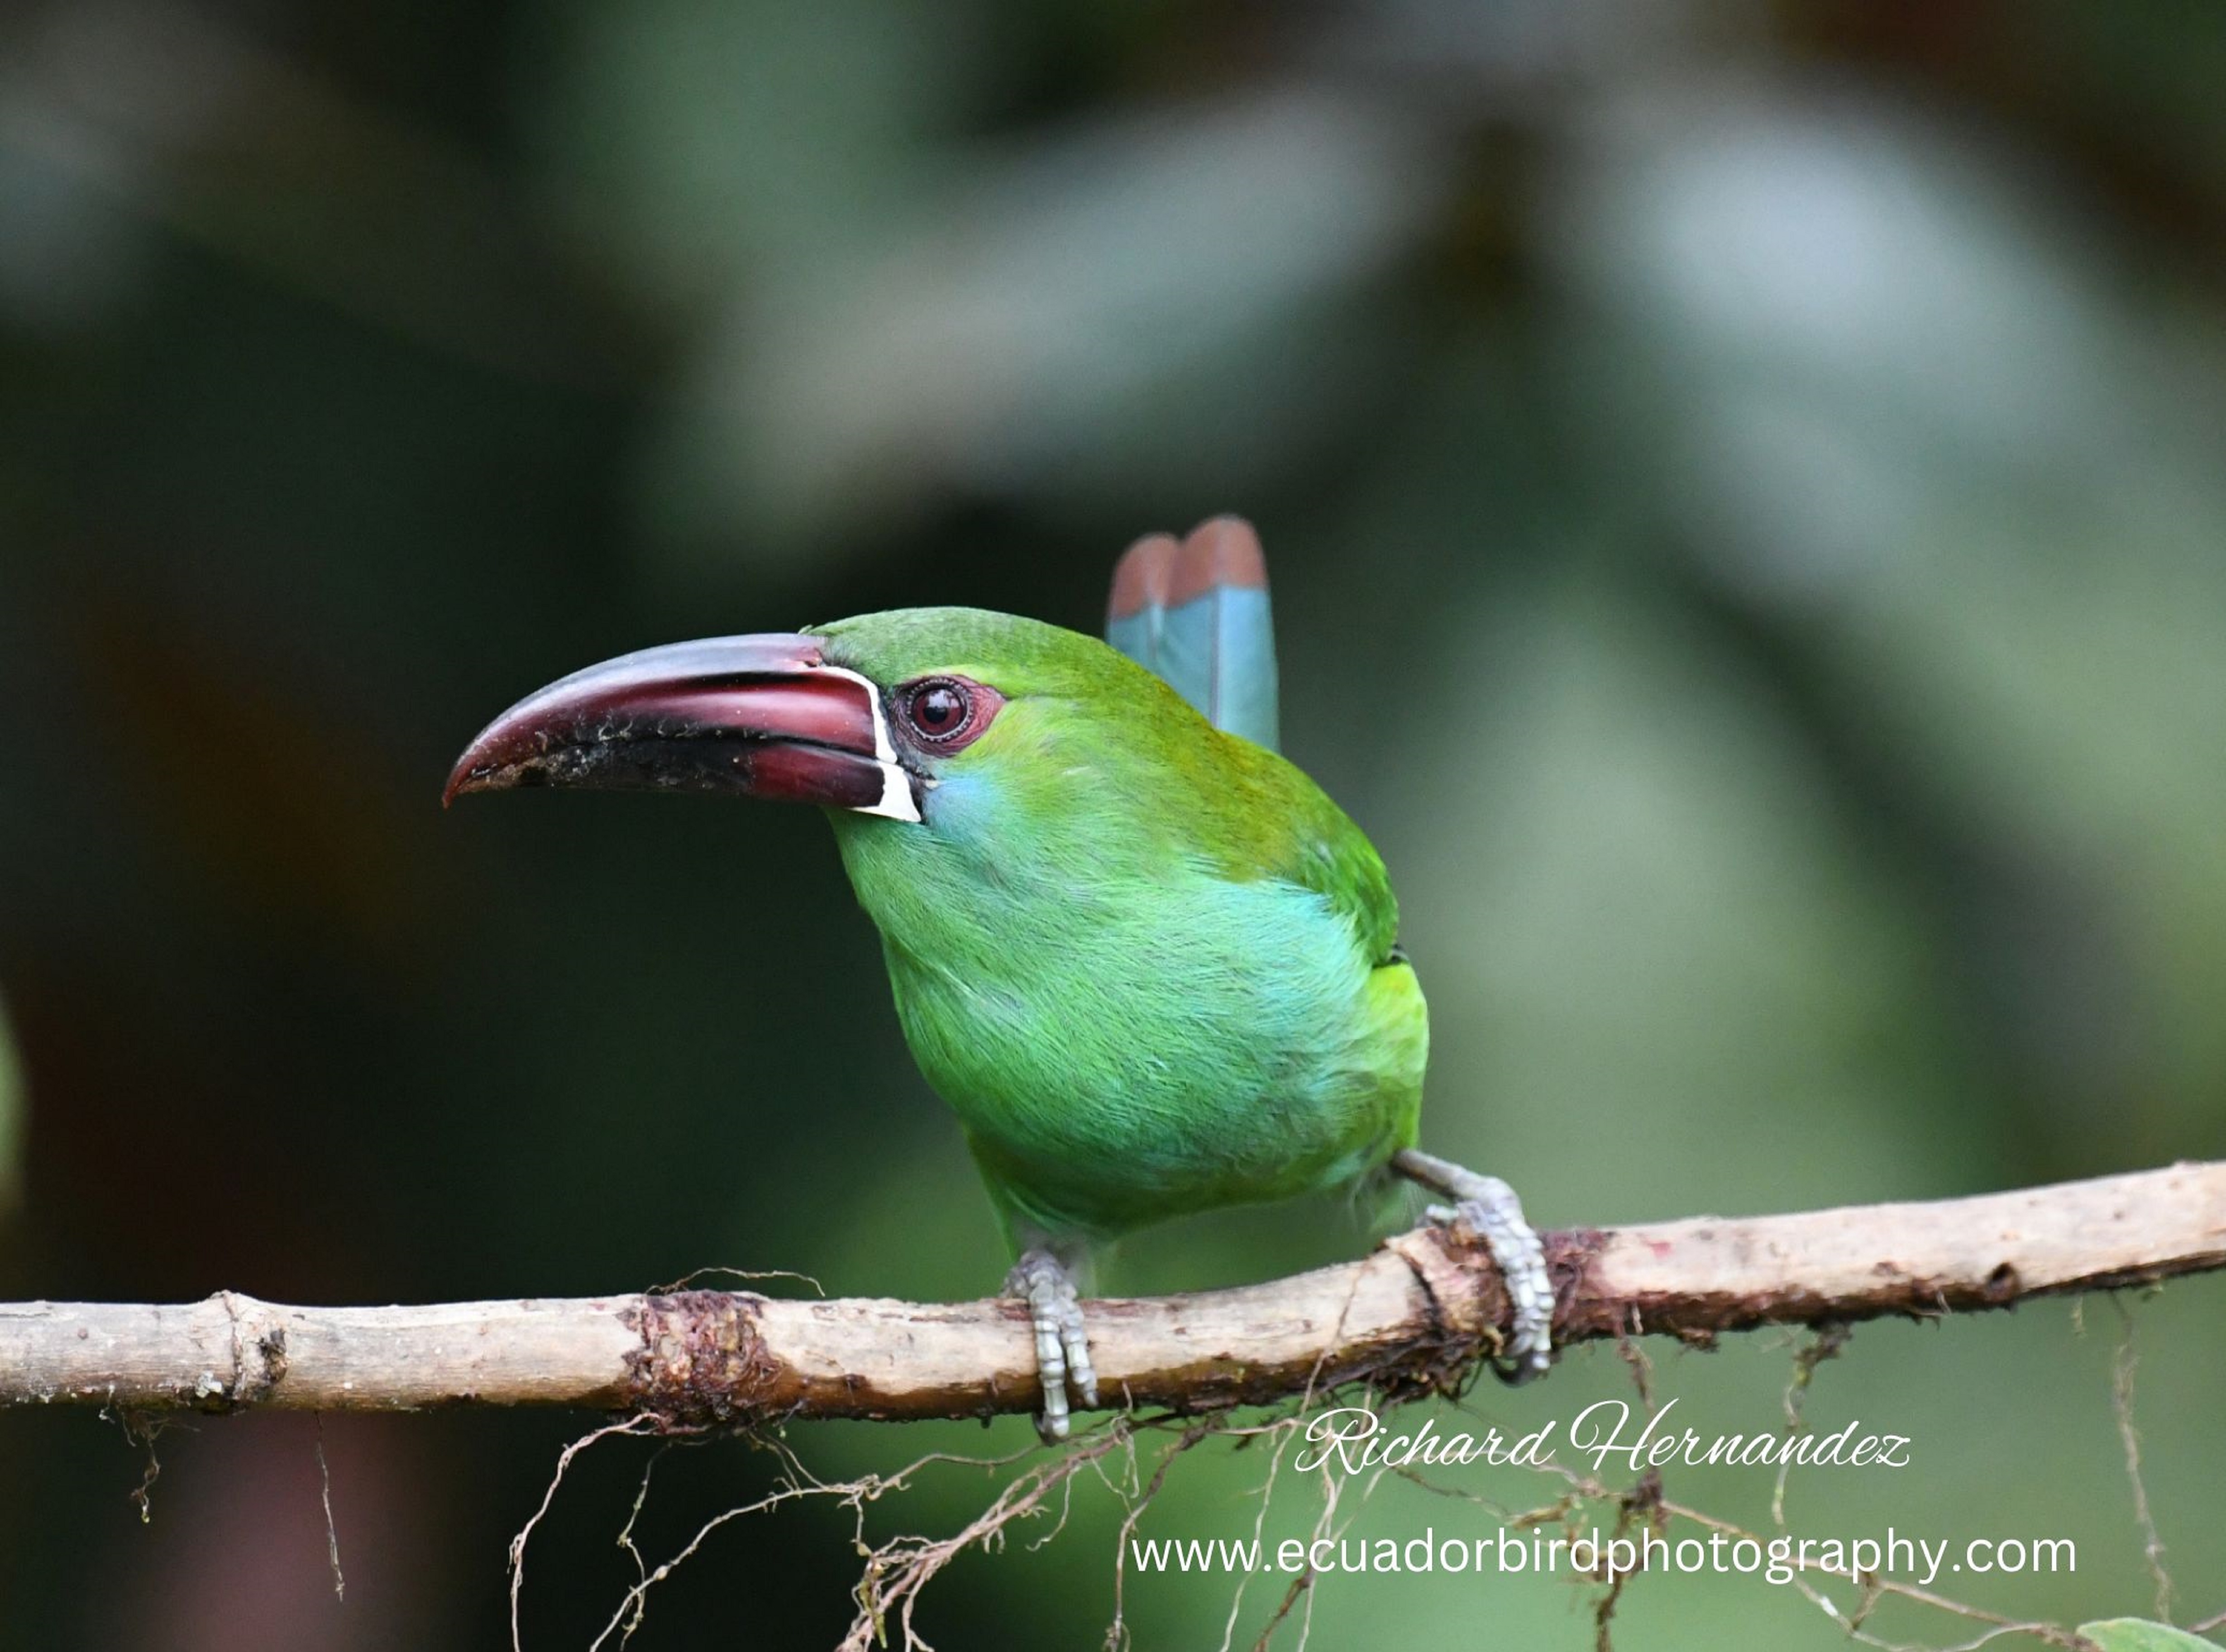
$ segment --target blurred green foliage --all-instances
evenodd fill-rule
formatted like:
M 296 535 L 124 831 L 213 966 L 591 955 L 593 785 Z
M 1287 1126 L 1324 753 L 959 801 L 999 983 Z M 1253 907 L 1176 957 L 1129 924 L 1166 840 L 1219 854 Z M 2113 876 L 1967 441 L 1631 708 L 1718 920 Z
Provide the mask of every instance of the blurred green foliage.
M 2079 1625 L 2078 1632 L 2101 1648 L 2102 1652 L 2206 1652 L 2216 1644 L 2177 1629 L 2146 1620 L 2121 1618 Z
M 0 801 L 0 970 L 23 1080 L 0 1079 L 0 1141 L 23 1133 L 0 1297 L 390 1300 L 629 1289 L 708 1263 L 804 1269 L 838 1293 L 974 1296 L 1003 1263 L 955 1129 L 913 1073 L 823 825 L 802 813 L 578 796 L 437 810 L 447 762 L 489 713 L 561 671 L 637 645 L 924 602 L 974 602 L 1092 628 L 1112 556 L 1135 534 L 1234 508 L 1261 524 L 1277 579 L 1288 747 L 1383 849 L 1434 1015 L 1428 1146 L 1504 1175 L 1555 1225 L 1951 1194 L 2226 1153 L 2226 117 L 2222 15 L 2171 4 L 1606 5 L 874 3 L 152 4 L 54 0 L 0 19 L 0 681 L 17 713 Z M 132 1507 L 148 1452 L 86 1414 L 0 1417 L 0 1642 L 45 1647 L 487 1646 L 504 1633 L 499 1560 L 578 1420 L 522 1415 L 221 1424 L 162 1437 L 151 1526 Z M 2187 1614 L 2222 1609 L 2219 1286 L 2198 1280 L 2134 1303 L 1861 1331 L 1809 1395 L 1808 1417 L 1912 1434 L 1915 1469 L 1791 1483 L 1797 1529 L 2075 1537 L 2077 1574 L 1959 1584 L 1958 1598 L 2070 1623 L 2153 1606 L 2109 1393 L 2123 1323 L 2137 1325 L 2149 1494 Z M 729 1527 L 658 1597 L 637 1646 L 831 1644 L 856 1565 L 840 1512 L 809 1507 Z M 923 1608 L 942 1643 L 1095 1644 L 1110 1614 L 1117 1504 L 1091 1486 L 1058 1542 L 962 1560 Z M 1589 1593 L 1563 1582 L 1330 1578 L 1308 1599 L 1316 1645 L 1590 1644 Z M 644 1460 L 621 1443 L 582 1458 L 537 1543 L 526 1643 L 584 1642 L 633 1575 L 613 1542 Z M 1105 1283 L 1140 1291 L 1260 1278 L 1360 1249 L 1360 1214 L 1248 1211 L 1137 1238 Z M 1684 1577 L 1634 1582 L 1617 1608 L 1623 1645 L 1830 1644 L 1840 1632 L 1790 1590 Z M 1753 1337 L 1709 1357 L 1657 1350 L 1654 1384 L 1695 1428 L 1752 1432 L 1778 1419 L 1791 1345 Z M 639 1535 L 652 1554 L 769 1483 L 771 1459 L 727 1444 L 664 1458 Z M 994 1428 L 796 1427 L 788 1444 L 830 1476 L 1027 1442 L 1017 1420 Z M 1145 1534 L 1244 1535 L 1264 1465 L 1219 1447 L 1186 1458 Z M 1229 1579 L 1129 1578 L 1138 1646 L 1218 1643 Z M 1631 1389 L 1613 1350 L 1596 1350 L 1538 1388 L 1469 1401 L 1514 1432 Z M 1350 1508 L 1358 1534 L 1488 1531 L 1491 1509 L 1394 1479 Z M 951 1468 L 869 1516 L 872 1534 L 955 1529 L 989 1494 L 979 1472 Z M 1726 1519 L 1766 1522 L 1771 1486 L 1750 1471 L 1692 1471 L 1666 1490 Z M 1558 1488 L 1480 1470 L 1454 1490 L 1522 1509 Z M 1320 1487 L 1287 1476 L 1267 1534 L 1308 1530 Z M 333 1599 L 319 1503 L 321 1439 L 349 1590 Z M 1956 1627 L 1887 1602 L 1881 1633 L 1953 1640 Z M 1273 1609 L 1256 1579 L 1237 1643 Z

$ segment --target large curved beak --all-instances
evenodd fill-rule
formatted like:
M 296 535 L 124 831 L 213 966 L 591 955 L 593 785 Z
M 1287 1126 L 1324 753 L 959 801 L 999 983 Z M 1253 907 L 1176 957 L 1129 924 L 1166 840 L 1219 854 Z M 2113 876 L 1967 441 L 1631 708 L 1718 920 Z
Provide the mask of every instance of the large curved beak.
M 843 808 L 917 823 L 921 819 L 910 775 L 896 759 L 878 686 L 858 673 L 824 663 L 817 639 L 778 633 L 725 638 L 651 648 L 589 667 L 535 692 L 498 717 L 471 742 L 448 776 L 442 804 L 466 792 L 537 785 L 599 789 L 720 791 Z

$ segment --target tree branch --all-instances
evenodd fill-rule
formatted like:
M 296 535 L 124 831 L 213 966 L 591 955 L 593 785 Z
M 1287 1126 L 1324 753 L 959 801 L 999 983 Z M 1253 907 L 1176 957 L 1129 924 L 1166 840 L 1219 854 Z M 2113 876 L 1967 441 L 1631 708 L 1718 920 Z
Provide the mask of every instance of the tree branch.
M 646 1414 L 671 1426 L 798 1417 L 960 1418 L 1037 1409 L 1039 1393 L 1025 1309 L 1008 1300 L 930 1306 L 878 1299 L 780 1299 L 743 1292 L 686 1291 L 673 1294 L 383 1307 L 289 1307 L 227 1292 L 187 1305 L 0 1304 L 0 1404 L 74 1403 L 142 1409 L 398 1410 L 455 1404 L 561 1405 Z M 1545 1236 L 1558 1294 L 1556 1343 L 1648 1333 L 1707 1344 L 1726 1331 L 2005 1307 L 2030 1297 L 2134 1285 L 2226 1266 L 2226 1162 L 2196 1164 L 1993 1196 L 1731 1220 L 1707 1217 L 1616 1230 L 1574 1229 Z M 1426 1227 L 1395 1236 L 1363 1260 L 1237 1290 L 1090 1304 L 1093 1350 L 1108 1401 L 1195 1409 L 1269 1401 L 1364 1379 L 1392 1391 L 1415 1392 L 1458 1382 L 1504 1322 L 1505 1302 L 1489 1259 L 1466 1236 Z

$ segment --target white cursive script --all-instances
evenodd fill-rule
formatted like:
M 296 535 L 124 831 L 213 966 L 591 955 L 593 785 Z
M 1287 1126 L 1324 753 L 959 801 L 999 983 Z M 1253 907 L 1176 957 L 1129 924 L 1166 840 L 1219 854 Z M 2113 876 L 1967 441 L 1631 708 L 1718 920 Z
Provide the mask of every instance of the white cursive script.
M 1774 1431 L 1747 1435 L 1722 1433 L 1705 1441 L 1690 1427 L 1676 1433 L 1663 1431 L 1663 1423 L 1678 1401 L 1672 1400 L 1646 1419 L 1631 1439 L 1625 1439 L 1633 1414 L 1628 1402 L 1611 1399 L 1587 1407 L 1569 1423 L 1569 1444 L 1574 1451 L 1590 1456 L 1596 1473 L 1613 1457 L 1633 1471 L 1678 1463 L 1691 1466 L 1710 1464 L 1779 1466 L 1788 1465 L 1907 1467 L 1910 1438 L 1896 1434 L 1858 1433 L 1860 1421 L 1854 1420 L 1828 1436 Z
M 1553 1461 L 1549 1441 L 1558 1425 L 1552 1422 L 1510 1443 L 1497 1428 L 1488 1428 L 1481 1437 L 1465 1433 L 1439 1436 L 1434 1420 L 1426 1417 L 1414 1433 L 1386 1435 L 1378 1414 L 1360 1406 L 1324 1411 L 1307 1428 L 1307 1446 L 1294 1461 L 1301 1471 L 1321 1467 L 1333 1457 L 1350 1473 L 1373 1467 L 1402 1468 L 1419 1464 L 1445 1465 L 1477 1462 L 1544 1467 Z
M 1625 1401 L 1608 1399 L 1584 1407 L 1568 1425 L 1567 1444 L 1600 1473 L 1612 1459 L 1633 1471 L 1678 1464 L 1694 1467 L 1705 1465 L 1908 1467 L 1910 1436 L 1861 1432 L 1858 1419 L 1826 1435 L 1773 1431 L 1703 1438 L 1689 1427 L 1674 1432 L 1664 1426 L 1678 1401 L 1673 1399 L 1634 1427 L 1632 1407 Z M 1381 1415 L 1363 1406 L 1326 1410 L 1310 1420 L 1295 1465 L 1301 1470 L 1320 1469 L 1333 1461 L 1345 1471 L 1472 1463 L 1547 1467 L 1555 1463 L 1555 1420 L 1511 1440 L 1497 1428 L 1441 1435 L 1434 1420 L 1426 1417 L 1413 1432 L 1387 1433 Z

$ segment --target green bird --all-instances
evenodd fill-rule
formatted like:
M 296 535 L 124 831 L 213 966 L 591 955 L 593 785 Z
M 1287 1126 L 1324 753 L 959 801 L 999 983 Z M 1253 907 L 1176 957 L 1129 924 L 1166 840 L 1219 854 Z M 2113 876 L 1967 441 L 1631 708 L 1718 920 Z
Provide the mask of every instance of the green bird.
M 815 804 L 825 809 L 856 898 L 880 930 L 900 1022 L 924 1077 L 957 1115 L 1016 1260 L 1006 1289 L 1028 1303 L 1041 1372 L 1045 1437 L 1065 1435 L 1072 1402 L 1098 1404 L 1077 1276 L 1100 1242 L 1167 1218 L 1402 1174 L 1456 1201 L 1432 1217 L 1465 1222 L 1486 1240 L 1509 1286 L 1513 1322 L 1498 1370 L 1518 1381 L 1547 1367 L 1553 1299 L 1539 1245 L 1509 1187 L 1415 1150 L 1428 1037 L 1424 996 L 1398 939 L 1397 906 L 1381 858 L 1353 821 L 1275 748 L 1276 685 L 1264 561 L 1250 525 L 1223 517 L 1179 541 L 1162 534 L 1139 540 L 1116 567 L 1106 642 L 1027 618 L 956 607 L 873 613 L 792 633 L 734 637 L 653 648 L 588 668 L 532 694 L 489 724 L 457 761 L 444 795 L 526 785 L 726 792 Z

